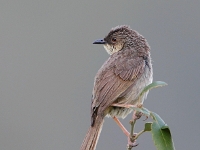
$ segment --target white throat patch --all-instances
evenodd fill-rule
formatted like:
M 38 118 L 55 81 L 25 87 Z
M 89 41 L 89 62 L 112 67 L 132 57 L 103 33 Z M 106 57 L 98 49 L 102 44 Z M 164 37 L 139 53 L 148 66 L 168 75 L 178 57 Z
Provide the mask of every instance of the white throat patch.
M 119 51 L 119 49 L 120 51 L 122 47 L 121 44 L 118 48 L 118 46 L 114 47 L 116 46 L 112 46 L 108 44 L 105 44 L 103 45 L 108 54 L 112 55 L 114 53 Z

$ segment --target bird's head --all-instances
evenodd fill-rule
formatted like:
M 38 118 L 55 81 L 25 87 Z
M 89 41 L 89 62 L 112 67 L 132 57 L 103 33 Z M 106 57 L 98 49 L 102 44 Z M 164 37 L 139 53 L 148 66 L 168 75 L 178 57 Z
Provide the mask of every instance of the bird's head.
M 122 26 L 118 26 L 114 28 L 112 28 L 110 32 L 108 34 L 104 39 L 97 40 L 92 44 L 103 44 L 104 46 L 104 47 L 108 53 L 108 54 L 112 55 L 112 54 L 117 52 L 126 48 L 133 47 L 134 45 L 134 40 L 138 37 L 140 36 L 136 31 L 132 30 L 129 26 L 123 25 Z

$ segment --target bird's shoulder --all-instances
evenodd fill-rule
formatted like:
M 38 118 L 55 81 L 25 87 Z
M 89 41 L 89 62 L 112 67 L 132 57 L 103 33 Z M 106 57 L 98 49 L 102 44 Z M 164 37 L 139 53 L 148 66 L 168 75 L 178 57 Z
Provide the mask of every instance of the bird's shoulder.
M 117 77 L 121 78 L 123 80 L 131 80 L 133 79 L 142 71 L 145 64 L 144 58 L 135 54 L 130 50 L 125 51 L 127 52 L 119 52 L 112 55 L 107 60 L 98 71 L 96 75 L 95 82 L 97 82 L 109 76 L 114 75 Z

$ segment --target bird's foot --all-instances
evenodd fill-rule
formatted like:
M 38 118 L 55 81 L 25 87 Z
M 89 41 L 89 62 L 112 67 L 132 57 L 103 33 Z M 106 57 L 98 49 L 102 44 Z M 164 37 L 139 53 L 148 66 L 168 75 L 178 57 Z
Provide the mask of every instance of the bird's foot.
M 140 119 L 143 114 L 142 112 L 138 112 L 134 111 L 133 116 L 133 120 L 137 120 Z
M 142 108 L 143 106 L 143 104 L 142 103 L 138 103 L 137 106 L 137 108 Z
M 144 115 L 146 118 L 142 121 L 146 121 L 149 117 L 149 116 Z
M 139 143 L 136 143 L 136 138 L 135 140 L 136 133 L 134 133 L 132 137 L 131 134 L 128 138 L 128 142 L 127 147 L 130 148 L 135 147 L 139 145 Z

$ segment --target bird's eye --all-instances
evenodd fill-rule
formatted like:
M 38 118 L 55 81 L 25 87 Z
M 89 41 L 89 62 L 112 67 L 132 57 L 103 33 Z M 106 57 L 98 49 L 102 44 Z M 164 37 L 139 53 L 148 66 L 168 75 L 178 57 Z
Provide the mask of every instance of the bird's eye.
M 112 38 L 112 42 L 116 42 L 116 38 Z

